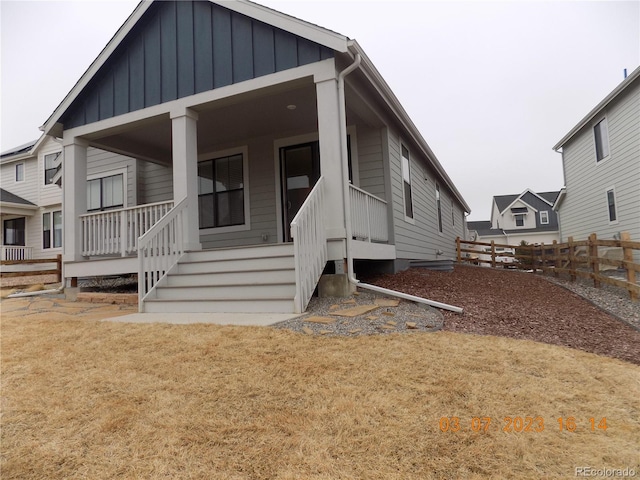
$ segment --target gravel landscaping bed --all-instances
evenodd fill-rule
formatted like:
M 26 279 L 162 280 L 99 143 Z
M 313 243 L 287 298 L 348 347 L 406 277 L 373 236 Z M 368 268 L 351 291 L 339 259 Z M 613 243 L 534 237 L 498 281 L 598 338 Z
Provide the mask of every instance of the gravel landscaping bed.
M 273 327 L 292 330 L 312 335 L 343 336 L 354 336 L 378 334 L 422 332 L 432 332 L 442 329 L 444 318 L 440 312 L 426 305 L 376 294 L 361 289 L 349 298 L 324 298 L 312 297 L 306 315 L 279 323 Z M 357 309 L 369 310 L 359 314 Z

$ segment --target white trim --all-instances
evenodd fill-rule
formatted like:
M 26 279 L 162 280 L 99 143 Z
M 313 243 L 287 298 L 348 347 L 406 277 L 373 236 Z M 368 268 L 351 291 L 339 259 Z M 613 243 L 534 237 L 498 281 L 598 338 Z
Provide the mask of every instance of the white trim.
M 127 167 L 123 167 L 118 169 L 95 173 L 93 174 L 87 175 L 87 183 L 91 180 L 113 176 L 121 174 L 123 175 L 123 206 L 117 208 L 128 208 L 128 171 Z M 97 213 L 94 211 L 89 211 L 85 213 Z M 86 190 L 85 188 L 84 195 L 87 194 Z
M 546 211 L 541 211 L 539 212 L 540 224 L 543 225 L 548 225 L 549 223 L 549 211 L 544 210 Z M 543 214 L 547 215 L 546 216 L 546 221 L 543 220 Z
M 416 214 L 414 200 L 414 192 L 412 174 L 414 169 L 411 167 L 412 159 L 411 150 L 406 146 L 404 141 L 400 138 L 399 140 L 400 152 L 400 167 L 403 204 L 402 203 L 403 211 L 403 217 L 405 221 L 410 224 L 415 225 L 415 218 Z M 407 158 L 409 171 L 408 173 L 409 179 L 409 186 L 411 190 L 411 210 L 413 217 L 408 217 L 406 214 L 407 199 L 405 197 L 405 192 L 404 185 L 405 181 L 404 176 L 404 158 L 402 150 L 404 147 L 410 156 Z
M 59 251 L 62 252 L 63 245 L 62 244 L 63 240 L 61 237 L 61 245 L 58 247 L 53 246 L 54 242 L 54 234 L 55 230 L 54 219 L 54 212 L 60 212 L 61 218 L 62 221 L 62 208 L 60 204 L 56 206 L 52 207 L 42 210 L 41 215 L 40 229 L 41 235 L 40 239 L 41 245 L 40 250 L 44 252 L 55 252 Z M 43 244 L 44 225 L 43 218 L 45 214 L 50 214 L 50 221 L 51 233 L 50 235 L 51 247 L 45 248 Z M 64 223 L 63 222 L 61 227 L 64 227 Z M 64 228 L 62 228 L 63 232 Z
M 499 212 L 500 215 L 502 215 L 509 209 L 518 201 L 520 201 L 528 207 L 532 209 L 533 211 L 537 212 L 538 210 L 533 207 L 521 198 L 527 193 L 530 193 L 534 195 L 544 202 L 551 206 L 554 205 L 536 193 L 529 189 L 527 189 L 515 198 L 509 205 Z M 494 201 L 495 203 L 495 196 Z
M 605 200 L 606 214 L 607 220 L 609 225 L 615 225 L 619 223 L 619 212 L 618 207 L 617 196 L 615 186 L 612 186 L 605 188 Z M 610 221 L 609 206 L 608 192 L 613 192 L 614 204 L 616 219 L 612 221 L 611 219 Z
M 198 228 L 200 236 L 207 235 L 211 235 L 242 231 L 246 231 L 251 230 L 250 201 L 249 180 L 249 169 L 248 146 L 244 145 L 227 149 L 198 154 L 198 163 L 234 155 L 241 154 L 243 158 L 243 186 L 244 208 L 244 215 L 245 223 L 238 225 L 214 227 L 203 229 Z
M 274 167 L 275 177 L 276 199 L 276 220 L 277 236 L 278 242 L 285 242 L 284 234 L 283 213 L 282 204 L 283 200 L 282 195 L 282 186 L 280 158 L 280 149 L 286 147 L 301 144 L 319 141 L 319 135 L 317 131 L 312 133 L 305 134 L 289 137 L 280 138 L 274 140 Z
M 609 137 L 609 133 L 608 120 L 606 114 L 600 117 L 597 117 L 596 121 L 591 123 L 591 134 L 594 148 L 595 164 L 599 166 L 611 158 L 611 154 Z M 606 129 L 606 133 L 607 155 L 602 158 L 603 159 L 598 160 L 597 146 L 597 142 L 595 134 L 595 130 L 596 126 L 605 121 Z

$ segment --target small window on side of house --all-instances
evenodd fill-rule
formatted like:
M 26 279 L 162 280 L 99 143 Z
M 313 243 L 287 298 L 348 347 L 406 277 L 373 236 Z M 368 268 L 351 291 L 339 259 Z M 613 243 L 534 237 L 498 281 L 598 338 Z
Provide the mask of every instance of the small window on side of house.
M 436 184 L 436 205 L 437 211 L 438 229 L 441 234 L 443 231 L 442 215 L 441 196 L 440 188 L 439 184 Z
M 610 189 L 606 191 L 607 195 L 607 204 L 608 210 L 609 222 L 616 222 L 617 220 L 616 202 L 615 193 L 614 189 Z
M 15 181 L 18 182 L 23 182 L 24 180 L 24 163 L 19 163 L 15 165 Z
M 548 211 L 540 211 L 540 223 L 543 225 L 548 225 L 549 223 L 549 215 Z
M 58 157 L 62 154 L 60 152 L 49 154 L 44 156 L 44 184 L 47 185 L 53 184 L 52 183 L 53 178 L 58 171 L 59 165 L 56 165 Z
M 516 214 L 515 217 L 515 222 L 517 227 L 523 227 L 524 225 L 524 214 Z
M 452 222 L 452 226 L 455 226 L 455 206 L 453 200 L 452 201 L 451 208 Z
M 403 185 L 405 216 L 408 219 L 413 219 L 412 186 L 411 180 L 410 157 L 408 149 L 403 144 L 401 148 L 402 152 L 402 167 Z
M 608 157 L 610 152 L 609 151 L 609 145 L 608 126 L 606 117 L 599 122 L 594 126 L 594 137 L 596 153 L 596 161 L 598 162 Z

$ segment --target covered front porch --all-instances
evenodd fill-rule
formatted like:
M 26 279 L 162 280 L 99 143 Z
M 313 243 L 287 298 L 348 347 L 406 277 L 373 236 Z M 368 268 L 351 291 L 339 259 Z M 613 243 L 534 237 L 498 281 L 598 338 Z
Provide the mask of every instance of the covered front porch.
M 352 258 L 394 260 L 395 252 L 390 232 L 382 149 L 383 129 L 376 117 L 357 100 L 341 102 L 333 58 L 328 60 L 212 91 L 64 131 L 64 240 L 65 277 L 70 285 L 76 277 L 136 273 L 151 284 L 140 286 L 144 296 L 184 253 L 205 250 L 296 243 L 295 261 L 303 276 L 319 277 L 328 261 L 342 262 L 348 257 L 346 249 L 345 204 L 349 209 Z M 101 169 L 94 164 L 89 168 L 94 149 L 134 161 L 136 168 L 123 183 L 123 207 L 88 212 L 93 199 L 87 193 L 87 174 Z M 144 246 L 155 258 L 163 248 L 173 263 L 146 265 L 140 258 L 141 238 L 157 238 Z M 291 226 L 309 202 L 305 220 L 298 218 L 297 237 Z M 297 278 L 296 283 L 313 283 L 306 288 L 313 290 L 318 279 L 304 280 Z M 314 185 L 321 200 L 309 200 Z M 117 172 L 117 161 L 104 159 Z M 327 252 L 309 261 L 316 254 L 319 248 Z

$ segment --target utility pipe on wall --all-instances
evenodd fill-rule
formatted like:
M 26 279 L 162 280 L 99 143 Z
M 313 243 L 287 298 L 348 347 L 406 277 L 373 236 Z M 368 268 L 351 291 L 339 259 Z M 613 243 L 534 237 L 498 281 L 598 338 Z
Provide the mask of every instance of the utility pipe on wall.
M 341 157 L 343 193 L 344 199 L 343 205 L 345 222 L 346 240 L 347 270 L 348 281 L 355 286 L 369 290 L 424 304 L 438 308 L 449 310 L 458 313 L 463 313 L 462 308 L 391 290 L 361 282 L 355 278 L 353 267 L 352 238 L 351 216 L 349 182 L 346 120 L 345 77 L 360 66 L 362 59 L 360 54 L 356 53 L 353 63 L 340 72 L 338 76 L 339 123 L 341 143 L 340 147 Z

